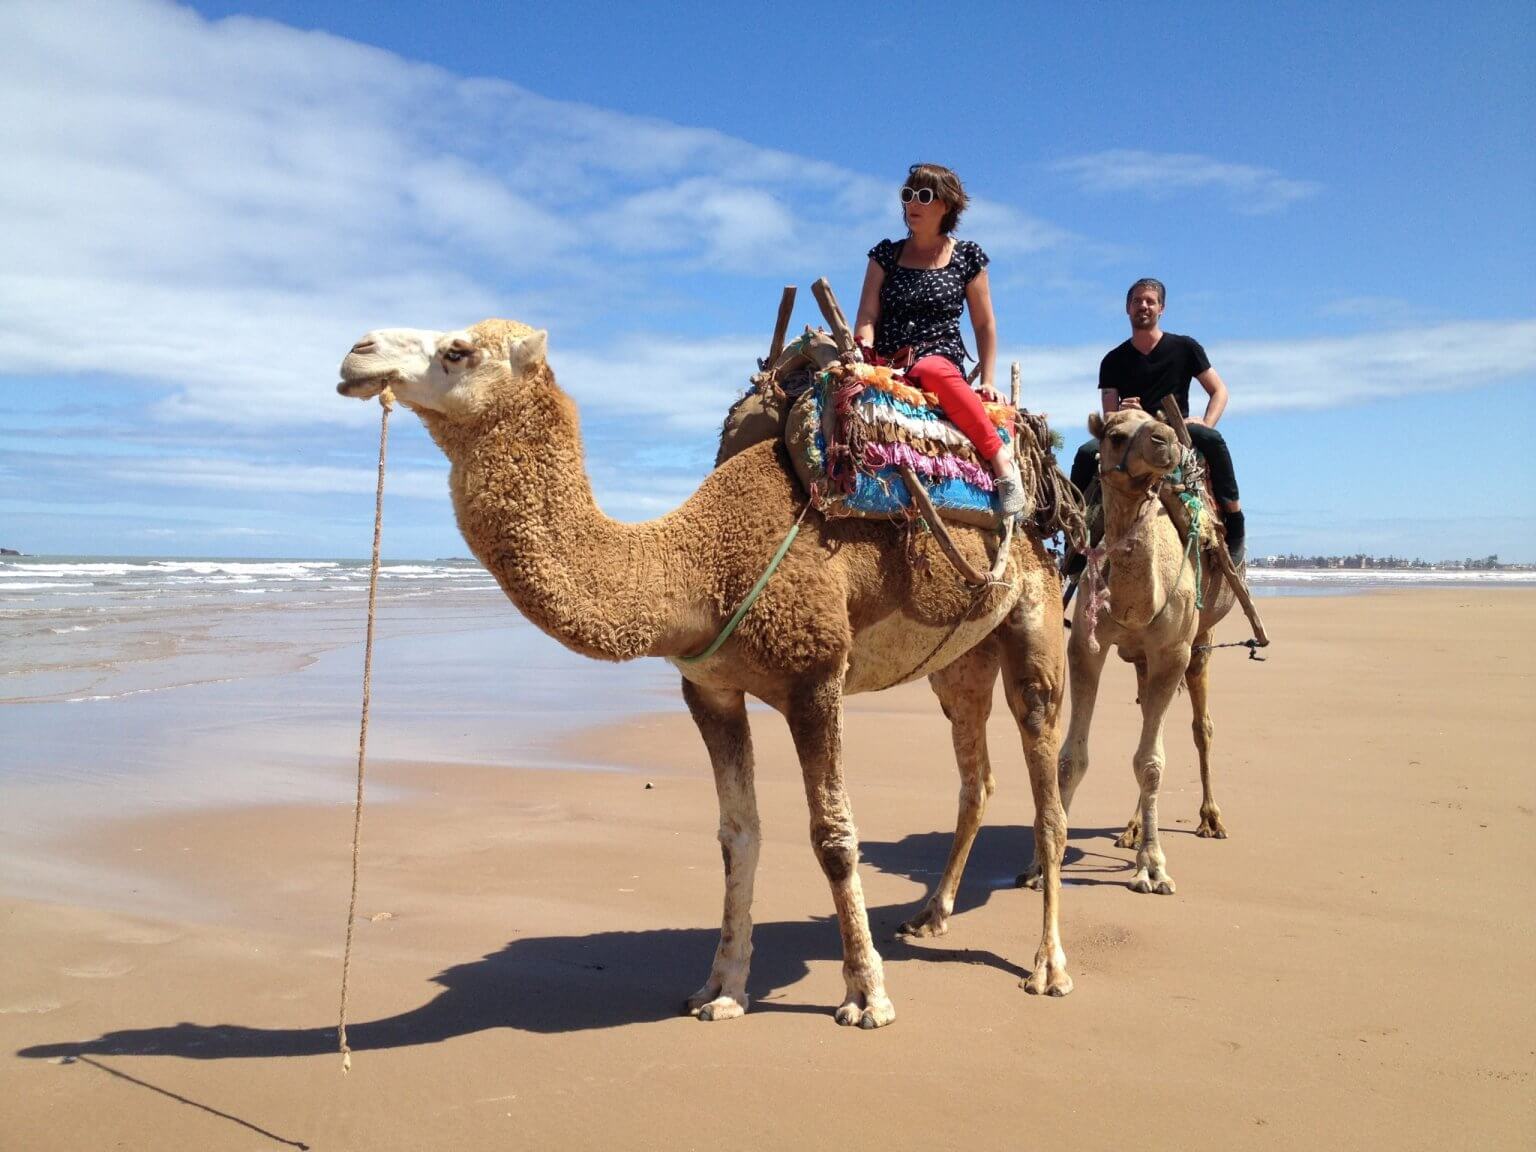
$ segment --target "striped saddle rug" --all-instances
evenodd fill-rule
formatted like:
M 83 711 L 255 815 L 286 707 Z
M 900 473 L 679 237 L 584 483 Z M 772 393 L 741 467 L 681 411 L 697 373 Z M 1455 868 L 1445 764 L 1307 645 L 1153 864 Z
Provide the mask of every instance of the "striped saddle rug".
M 900 469 L 905 464 L 920 478 L 941 518 L 984 527 L 996 527 L 1000 519 L 993 493 L 994 477 L 967 437 L 943 416 L 935 397 L 906 382 L 900 373 L 886 366 L 834 364 L 816 378 L 815 385 L 794 403 L 785 426 L 785 443 L 799 478 L 826 514 L 897 520 L 916 514 Z M 1017 411 L 1009 405 L 983 403 L 1005 445 L 1010 444 Z

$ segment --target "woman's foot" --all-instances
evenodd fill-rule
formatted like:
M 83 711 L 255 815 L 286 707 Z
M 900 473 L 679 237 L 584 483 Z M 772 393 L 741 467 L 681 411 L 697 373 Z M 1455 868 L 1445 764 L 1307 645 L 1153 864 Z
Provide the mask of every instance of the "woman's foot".
M 1023 513 L 1026 509 L 1027 501 L 1017 466 L 1010 460 L 1008 466 L 995 480 L 995 490 L 1001 515 L 1006 519 Z

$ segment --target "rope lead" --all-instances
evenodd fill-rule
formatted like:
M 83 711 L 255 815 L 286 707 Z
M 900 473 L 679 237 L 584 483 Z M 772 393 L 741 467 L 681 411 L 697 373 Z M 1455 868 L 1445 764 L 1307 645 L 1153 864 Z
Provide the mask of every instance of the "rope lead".
M 378 395 L 382 410 L 371 565 L 368 595 L 367 622 L 363 675 L 352 854 L 351 890 L 347 917 L 339 1012 L 339 1046 L 344 1074 L 351 1070 L 351 1051 L 347 1042 L 346 1021 L 349 968 L 354 931 L 358 884 L 360 833 L 363 800 L 366 748 L 371 692 L 371 665 L 375 626 L 376 594 L 380 562 L 381 533 L 389 415 L 395 401 L 392 391 L 387 387 Z

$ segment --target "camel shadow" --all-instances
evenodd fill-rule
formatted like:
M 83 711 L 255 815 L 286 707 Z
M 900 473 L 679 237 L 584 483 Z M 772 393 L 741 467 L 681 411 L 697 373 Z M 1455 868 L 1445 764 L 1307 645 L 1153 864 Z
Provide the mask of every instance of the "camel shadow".
M 985 905 L 994 892 L 1016 888 L 1019 874 L 1033 858 L 1033 829 L 1028 826 L 983 826 L 977 833 L 955 901 L 953 914 L 957 916 Z M 954 835 L 949 830 L 910 834 L 895 842 L 861 842 L 861 860 L 883 872 L 903 876 L 930 890 L 942 874 Z M 1113 875 L 1134 871 L 1129 860 L 1082 847 L 1075 843 L 1116 839 L 1122 828 L 1070 828 L 1068 833 L 1068 845 L 1063 858 L 1063 883 L 1079 886 L 1125 883 Z M 889 923 L 892 929 L 919 907 L 916 901 Z M 887 925 L 877 923 L 871 910 L 872 931 Z
M 427 1002 L 391 1017 L 347 1024 L 348 1042 L 353 1051 L 406 1048 L 498 1028 L 552 1034 L 657 1022 L 680 1015 L 683 998 L 703 981 L 718 938 L 717 927 L 516 939 L 478 960 L 451 967 L 432 979 L 442 989 Z M 336 1027 L 270 1028 L 184 1022 L 172 1025 L 110 1032 L 94 1040 L 33 1045 L 16 1053 L 22 1058 L 70 1060 L 93 1056 L 157 1055 L 206 1060 L 334 1055 L 338 1047 Z M 828 916 L 806 921 L 763 923 L 755 927 L 752 977 L 749 984 L 753 1012 L 798 1012 L 830 1015 L 833 1002 L 799 1003 L 786 1000 L 782 992 L 807 976 L 811 961 L 841 961 L 841 940 L 835 919 Z M 887 958 L 897 961 L 982 963 L 1022 978 L 1026 971 L 987 950 L 969 949 L 963 955 L 899 946 Z M 899 922 L 905 905 L 870 910 L 877 919 Z
M 701 927 L 514 939 L 498 951 L 447 969 L 432 979 L 442 989 L 428 1001 L 393 1016 L 348 1024 L 349 1047 L 358 1052 L 427 1045 L 499 1027 L 545 1035 L 659 1022 L 681 1014 L 683 997 L 703 980 L 718 938 L 717 927 Z M 75 1060 L 95 1056 L 163 1055 L 199 1060 L 292 1057 L 335 1054 L 338 1044 L 336 1027 L 272 1028 L 183 1022 L 172 1025 L 109 1032 L 93 1040 L 33 1045 L 16 1053 L 22 1058 Z M 842 944 L 834 917 L 757 924 L 749 989 L 753 1012 L 831 1013 L 831 1003 L 796 1003 L 783 994 L 809 974 L 811 961 L 840 962 Z M 981 907 L 998 888 L 1012 888 L 1017 868 L 1031 856 L 1031 830 L 1024 827 L 985 827 L 979 832 L 954 912 Z M 887 963 L 981 963 L 1020 979 L 1027 970 L 989 950 L 913 944 L 891 934 L 920 905 L 915 901 L 869 909 L 870 920 Z M 868 865 L 931 887 L 947 855 L 952 834 L 938 831 L 862 845 Z M 1077 870 L 1093 868 L 1093 853 L 1069 847 L 1066 860 Z M 1069 834 L 1074 841 L 1114 835 L 1117 829 L 1080 829 Z M 1124 860 L 1112 860 L 1116 871 L 1130 867 Z

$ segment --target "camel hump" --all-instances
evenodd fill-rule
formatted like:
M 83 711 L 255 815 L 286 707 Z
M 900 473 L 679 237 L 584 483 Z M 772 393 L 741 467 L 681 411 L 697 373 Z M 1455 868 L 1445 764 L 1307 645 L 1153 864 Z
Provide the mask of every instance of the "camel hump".
M 807 326 L 801 336 L 788 343 L 772 364 L 760 363 L 760 371 L 753 376 L 748 391 L 732 405 L 723 423 L 715 466 L 757 443 L 775 439 L 783 435 L 789 405 L 810 388 L 819 374 L 838 358 L 838 350 L 833 337 L 825 331 Z

